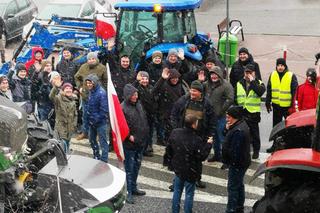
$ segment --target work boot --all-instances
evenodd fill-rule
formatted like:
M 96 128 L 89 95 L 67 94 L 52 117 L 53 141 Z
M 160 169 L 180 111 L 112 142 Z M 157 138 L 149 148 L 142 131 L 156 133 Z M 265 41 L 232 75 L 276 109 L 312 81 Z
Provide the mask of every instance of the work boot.
M 275 146 L 273 145 L 265 151 L 268 153 L 271 153 L 275 151 Z
M 226 164 L 223 164 L 220 168 L 222 170 L 226 170 L 230 167 Z
M 126 199 L 126 203 L 130 204 L 134 204 L 133 196 L 130 194 L 128 194 Z
M 81 140 L 89 138 L 88 137 L 86 134 L 82 133 L 80 134 L 76 137 L 76 140 Z
M 196 182 L 196 187 L 201 188 L 206 188 L 206 184 L 200 180 L 199 180 L 197 181 Z
M 138 189 L 137 189 L 131 193 L 133 194 L 131 195 L 142 196 L 146 195 L 146 192 Z
M 259 151 L 254 151 L 252 157 L 252 159 L 258 159 L 259 157 Z
M 213 155 L 210 159 L 209 157 L 207 161 L 210 162 L 221 162 L 221 158 L 216 156 L 215 154 L 214 157 Z
M 158 145 L 162 146 L 166 146 L 166 144 L 164 140 L 162 139 L 158 139 L 156 143 Z

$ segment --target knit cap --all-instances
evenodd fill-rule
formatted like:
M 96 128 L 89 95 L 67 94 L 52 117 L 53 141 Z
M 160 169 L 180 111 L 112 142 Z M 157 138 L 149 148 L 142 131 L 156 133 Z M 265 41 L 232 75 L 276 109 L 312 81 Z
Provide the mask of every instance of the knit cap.
M 152 54 L 152 60 L 156 57 L 160 57 L 162 60 L 163 55 L 161 51 L 154 51 Z
M 204 88 L 203 87 L 202 83 L 200 81 L 196 80 L 192 82 L 191 85 L 191 89 L 195 89 L 201 92 L 202 93 Z
M 61 88 L 63 92 L 65 89 L 65 88 L 69 87 L 69 88 L 73 89 L 73 88 L 72 84 L 68 83 L 64 83 Z
M 242 118 L 242 114 L 243 108 L 241 106 L 237 106 L 231 105 L 233 106 L 230 106 L 226 113 L 228 115 L 234 118 L 239 120 L 240 119 Z
M 87 60 L 91 59 L 92 58 L 96 59 L 97 60 L 98 60 L 98 56 L 96 52 L 89 52 L 87 55 Z
M 239 54 L 242 53 L 247 53 L 245 54 L 249 55 L 249 52 L 247 48 L 243 47 L 239 49 Z

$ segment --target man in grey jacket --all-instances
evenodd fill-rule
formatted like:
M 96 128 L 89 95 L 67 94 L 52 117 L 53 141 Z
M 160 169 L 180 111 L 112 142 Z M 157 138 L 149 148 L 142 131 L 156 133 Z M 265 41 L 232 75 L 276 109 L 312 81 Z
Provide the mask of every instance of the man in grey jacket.
M 213 107 L 217 119 L 215 143 L 213 147 L 214 151 L 214 156 L 208 159 L 208 162 L 221 161 L 221 144 L 224 138 L 223 133 L 224 128 L 226 123 L 226 119 L 225 117 L 227 109 L 233 104 L 234 98 L 234 91 L 232 85 L 227 81 L 223 77 L 223 73 L 219 66 L 215 66 L 209 70 L 209 76 L 208 80 L 204 83 L 205 91 L 205 95 Z

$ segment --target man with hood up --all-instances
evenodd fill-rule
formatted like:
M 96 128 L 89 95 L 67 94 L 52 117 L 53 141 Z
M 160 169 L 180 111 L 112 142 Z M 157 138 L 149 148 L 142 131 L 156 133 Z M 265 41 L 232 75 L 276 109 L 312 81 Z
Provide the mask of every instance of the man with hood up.
M 246 65 L 249 64 L 253 64 L 256 77 L 258 80 L 262 80 L 261 77 L 260 69 L 258 63 L 255 62 L 251 54 L 250 54 L 248 49 L 244 47 L 243 47 L 239 49 L 239 58 L 233 65 L 230 74 L 230 82 L 233 87 L 234 88 L 235 88 L 238 81 L 244 78 L 244 70 Z
M 86 113 L 87 109 L 87 102 L 89 91 L 86 84 L 85 80 L 89 74 L 96 74 L 98 78 L 100 85 L 102 85 L 105 90 L 107 87 L 107 76 L 106 67 L 100 63 L 96 53 L 94 52 L 90 52 L 87 56 L 87 61 L 84 65 L 83 63 L 80 68 L 74 77 L 76 86 L 80 93 L 82 101 L 82 133 L 76 137 L 77 140 L 81 140 L 85 138 L 87 139 L 89 126 L 88 125 L 88 117 Z
M 277 125 L 284 118 L 288 117 L 288 111 L 292 104 L 295 93 L 298 86 L 298 82 L 295 74 L 289 71 L 288 67 L 284 58 L 278 58 L 276 62 L 276 70 L 272 72 L 269 78 L 267 86 L 266 104 L 267 112 L 270 113 L 273 109 L 273 126 Z M 274 144 L 266 151 L 270 153 L 274 151 L 275 145 L 274 147 Z
M 3 75 L 1 75 L 0 78 L 0 96 L 4 97 L 12 101 L 12 95 L 11 91 L 9 87 L 9 84 L 7 76 Z
M 26 68 L 27 72 L 27 76 L 32 79 L 34 74 L 35 73 L 39 73 L 42 67 L 42 61 L 45 55 L 43 50 L 41 47 L 35 46 L 37 47 L 32 47 L 31 59 L 25 63 Z
M 70 47 L 66 46 L 62 51 L 62 56 L 61 61 L 57 64 L 56 71 L 59 72 L 63 80 L 63 82 L 67 83 L 71 83 L 74 86 L 76 86 L 74 78 L 74 76 L 78 70 L 79 68 L 79 64 L 73 61 L 73 55 Z
M 88 117 L 89 127 L 89 140 L 93 153 L 94 158 L 108 163 L 108 155 L 109 147 L 107 135 L 108 111 L 108 101 L 106 92 L 100 85 L 98 77 L 96 74 L 89 74 L 85 79 L 86 86 L 89 91 L 87 102 L 87 109 L 86 113 Z M 97 135 L 99 138 L 100 147 L 97 142 Z M 102 153 L 100 155 L 100 150 L 101 149 Z
M 208 159 L 208 162 L 221 161 L 221 146 L 224 139 L 223 132 L 226 123 L 226 119 L 225 117 L 227 109 L 233 104 L 234 98 L 234 91 L 232 85 L 227 81 L 223 77 L 223 73 L 219 66 L 213 66 L 209 71 L 209 76 L 208 80 L 204 83 L 205 93 L 206 98 L 207 98 L 213 107 L 215 115 L 217 119 L 216 134 L 215 142 L 213 146 L 214 150 L 214 156 Z
M 149 132 L 149 128 L 147 119 L 146 114 L 138 98 L 138 91 L 135 87 L 130 84 L 126 84 L 123 92 L 124 96 L 124 100 L 121 104 L 124 113 L 129 129 L 129 134 L 123 143 L 124 152 L 125 156 L 125 162 L 124 160 L 126 174 L 127 188 L 128 195 L 127 198 L 127 203 L 134 204 L 133 195 L 141 196 L 146 194 L 146 192 L 142 191 L 137 188 L 137 180 L 139 171 L 141 164 L 143 152 Z

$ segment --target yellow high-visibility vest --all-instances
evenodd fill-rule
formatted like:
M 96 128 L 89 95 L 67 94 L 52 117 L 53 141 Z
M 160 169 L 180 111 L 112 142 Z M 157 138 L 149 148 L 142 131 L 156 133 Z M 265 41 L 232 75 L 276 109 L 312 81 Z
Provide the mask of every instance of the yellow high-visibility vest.
M 272 103 L 276 104 L 282 107 L 290 107 L 291 105 L 292 100 L 291 89 L 291 84 L 293 73 L 289 71 L 286 72 L 280 82 L 280 78 L 279 75 L 277 71 L 272 72 L 270 82 L 271 80 L 271 88 L 272 94 L 271 99 Z
M 238 105 L 243 106 L 243 108 L 247 109 L 248 112 L 252 113 L 261 112 L 261 97 L 260 97 L 251 89 L 248 94 L 248 97 L 245 90 L 245 89 L 241 83 L 239 81 L 237 84 L 237 92 L 236 96 Z M 259 84 L 261 85 L 262 81 L 259 80 Z

